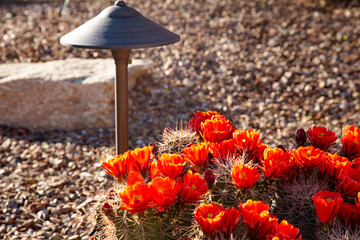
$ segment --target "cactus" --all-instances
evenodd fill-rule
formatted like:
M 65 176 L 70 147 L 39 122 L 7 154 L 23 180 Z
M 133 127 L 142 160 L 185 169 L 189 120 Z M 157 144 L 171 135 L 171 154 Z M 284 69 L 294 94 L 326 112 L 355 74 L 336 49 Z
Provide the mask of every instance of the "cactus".
M 216 178 L 216 180 L 212 187 L 211 192 L 208 197 L 208 201 L 216 202 L 223 205 L 225 207 L 230 207 L 237 206 L 240 202 L 236 197 L 237 193 L 237 189 L 232 179 L 231 175 L 231 171 L 233 166 L 237 160 L 234 158 L 228 158 L 224 163 L 216 160 L 214 161 L 216 166 L 213 172 Z
M 122 240 L 135 239 L 159 240 L 186 239 L 202 240 L 209 239 L 246 239 L 250 236 L 255 239 L 264 239 L 267 235 L 285 234 L 278 229 L 278 221 L 287 220 L 292 226 L 281 231 L 295 231 L 295 235 L 301 234 L 303 239 L 328 239 L 332 240 L 349 239 L 360 239 L 360 229 L 350 229 L 344 226 L 337 220 L 327 228 L 320 227 L 312 197 L 315 191 L 327 190 L 335 191 L 336 179 L 323 178 L 316 170 L 315 166 L 307 167 L 298 166 L 289 161 L 284 169 L 293 168 L 286 179 L 284 175 L 272 176 L 261 172 L 266 145 L 261 143 L 259 132 L 245 130 L 240 133 L 256 134 L 252 137 L 239 135 L 234 145 L 235 134 L 222 139 L 202 139 L 201 134 L 192 131 L 181 124 L 174 129 L 166 128 L 159 143 L 150 143 L 148 147 L 128 152 L 102 163 L 103 168 L 120 182 L 106 194 L 99 194 L 94 205 L 91 224 L 92 230 L 90 234 L 91 239 Z M 247 212 L 241 212 L 242 216 L 237 215 L 240 202 L 244 205 L 250 199 L 267 207 L 250 218 L 258 221 L 252 225 L 244 218 Z M 286 152 L 288 148 L 310 145 L 306 133 L 302 128 L 291 141 L 277 147 Z M 156 161 L 163 153 L 180 154 L 183 161 L 169 161 L 168 165 Z M 275 170 L 282 169 L 278 158 L 274 158 L 272 162 Z M 202 129 L 209 135 L 223 131 L 220 127 L 214 130 Z M 333 152 L 341 150 L 341 145 L 334 145 L 325 151 Z M 208 209 L 205 205 L 216 205 L 216 214 Z M 201 203 L 205 203 L 201 217 L 197 210 L 201 208 Z M 223 121 L 223 117 L 212 117 L 212 121 Z M 256 226 L 264 226 L 265 232 L 261 232 Z M 211 113 L 202 113 L 206 119 Z M 203 118 L 197 116 L 196 121 L 201 122 Z M 196 175 L 191 183 L 189 176 Z M 302 153 L 310 155 L 310 151 Z M 321 150 L 316 150 L 318 155 Z
M 347 227 L 342 224 L 337 220 L 337 222 L 336 220 L 332 229 L 328 231 L 320 231 L 316 232 L 316 236 L 318 240 L 347 240 L 360 239 L 360 229 L 359 227 L 354 229 Z
M 275 200 L 275 206 L 272 213 L 280 219 L 284 219 L 299 229 L 304 239 L 316 239 L 315 234 L 315 229 L 317 225 L 317 216 L 315 211 L 315 207 L 311 198 L 315 191 L 328 190 L 327 183 L 319 181 L 319 180 L 313 177 L 307 178 L 302 178 L 289 182 L 284 181 L 280 182 L 276 182 L 277 184 L 277 197 L 273 200 Z
M 193 143 L 197 143 L 199 141 L 199 137 L 196 133 L 185 127 L 186 128 L 183 127 L 181 123 L 180 122 L 179 126 L 174 129 L 172 129 L 166 128 L 163 133 L 162 136 L 161 141 L 157 144 L 159 148 L 159 154 L 166 153 L 170 153 L 175 154 L 173 153 L 181 154 L 183 149 L 188 145 Z
M 142 239 L 151 240 L 177 239 L 181 236 L 187 235 L 193 224 L 193 212 L 195 208 L 196 204 L 187 204 L 186 206 L 174 205 L 171 209 L 159 212 L 155 209 L 149 209 L 142 213 L 132 214 L 127 211 L 120 208 L 121 203 L 121 199 L 118 194 L 114 194 L 115 190 L 110 190 L 108 194 L 98 194 L 96 203 L 93 206 L 94 211 L 90 216 L 89 228 L 92 229 L 90 235 L 99 240 L 138 240 Z

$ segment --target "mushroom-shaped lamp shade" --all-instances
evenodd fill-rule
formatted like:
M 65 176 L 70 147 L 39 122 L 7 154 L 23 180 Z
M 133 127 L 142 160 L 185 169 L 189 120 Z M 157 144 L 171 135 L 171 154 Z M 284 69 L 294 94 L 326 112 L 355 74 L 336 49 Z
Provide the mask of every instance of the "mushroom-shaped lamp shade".
M 180 41 L 180 36 L 170 31 L 140 14 L 139 12 L 132 8 L 127 6 L 123 1 L 117 1 L 114 5 L 105 9 L 98 15 L 69 33 L 60 38 L 60 43 L 67 46 L 82 48 L 119 50 L 145 48 L 166 45 Z
M 114 85 L 115 91 L 115 114 L 116 154 L 124 153 L 128 148 L 128 127 L 127 68 L 131 49 L 144 48 L 166 45 L 180 41 L 180 36 L 168 30 L 149 19 L 143 16 L 133 8 L 126 6 L 125 2 L 121 1 L 117 1 L 114 5 L 105 9 L 97 16 L 77 28 L 71 32 L 61 37 L 60 43 L 67 46 L 73 47 L 95 49 L 107 49 L 111 50 L 116 66 L 116 76 Z

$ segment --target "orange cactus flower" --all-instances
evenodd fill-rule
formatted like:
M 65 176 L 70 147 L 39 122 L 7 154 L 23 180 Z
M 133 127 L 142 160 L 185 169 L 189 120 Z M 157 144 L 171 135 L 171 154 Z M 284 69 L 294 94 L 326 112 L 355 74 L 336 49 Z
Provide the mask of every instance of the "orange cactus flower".
M 234 207 L 230 208 L 224 209 L 226 210 L 222 219 L 220 230 L 225 239 L 230 239 L 231 235 L 234 231 L 240 219 L 240 211 L 238 210 Z
M 253 187 L 257 181 L 260 176 L 260 175 L 257 168 L 254 168 L 248 165 L 241 164 L 237 164 L 233 166 L 231 174 L 233 180 L 236 186 L 243 191 Z
M 133 168 L 133 170 L 138 171 L 145 177 L 150 173 L 150 168 L 154 157 L 152 155 L 153 146 L 147 146 L 142 148 L 138 148 L 133 151 L 128 151 L 129 156 L 128 163 L 129 165 L 130 163 Z M 131 168 L 128 169 L 131 170 Z
M 289 170 L 289 169 L 293 167 L 293 164 L 291 160 L 291 154 L 288 152 L 284 152 L 282 148 L 278 148 L 270 149 L 272 148 L 267 148 L 264 152 L 264 159 L 262 162 L 263 166 L 264 167 L 260 166 L 259 167 L 268 178 L 284 178 L 288 176 Z
M 250 199 L 245 203 L 239 205 L 239 210 L 241 214 L 242 218 L 242 222 L 247 230 L 250 237 L 250 239 L 258 239 L 258 235 L 261 230 L 261 234 L 264 238 L 268 233 L 269 234 L 276 232 L 275 219 L 277 224 L 277 219 L 269 214 L 268 209 L 269 211 L 269 205 L 261 201 L 254 201 Z M 264 227 L 264 229 L 260 228 Z M 272 219 L 267 219 L 270 218 Z
M 124 153 L 124 154 L 116 156 L 116 157 L 109 160 L 105 161 L 102 162 L 102 166 L 106 171 L 109 174 L 113 176 L 120 182 L 125 181 L 128 173 L 127 161 L 128 163 L 128 152 Z
M 188 125 L 188 127 L 199 134 L 201 131 L 201 123 L 202 123 L 208 119 L 211 119 L 213 115 L 214 116 L 218 115 L 221 116 L 221 113 L 218 113 L 214 111 L 202 112 L 197 111 L 199 112 L 195 113 L 194 112 L 194 116 L 190 121 Z
M 308 130 L 308 138 L 310 139 L 312 146 L 313 146 L 322 150 L 326 150 L 327 149 L 331 146 L 334 145 L 337 139 L 336 134 L 335 132 L 328 130 L 324 127 L 320 127 L 314 126 Z
M 226 118 L 220 114 L 222 113 L 215 112 L 217 111 L 212 111 L 202 112 L 198 111 L 197 113 L 194 113 L 194 116 L 197 117 L 201 117 L 204 121 L 208 119 L 210 119 L 214 116 L 220 116 Z
M 157 166 L 157 163 L 156 162 L 152 162 L 151 164 L 150 171 L 150 177 L 151 179 L 156 177 L 160 176 L 160 172 Z
M 350 198 L 355 197 L 360 190 L 360 168 L 345 167 L 341 169 L 339 174 L 337 178 L 338 182 L 338 186 L 339 190 L 343 197 L 347 197 Z
M 346 226 L 350 226 L 354 228 L 359 227 L 360 227 L 360 209 L 356 206 L 352 204 L 348 203 L 343 203 L 343 204 L 340 209 L 338 216 L 339 216 L 339 220 Z
M 168 177 L 164 178 L 160 177 L 157 177 L 151 180 L 151 188 L 152 201 L 151 205 L 158 208 L 156 209 L 161 213 L 164 209 L 168 209 L 177 199 L 177 195 L 180 191 L 180 184 L 173 179 L 172 179 Z
M 278 230 L 276 234 L 274 235 L 270 234 L 266 236 L 266 239 L 269 240 L 301 240 L 301 235 L 299 235 L 300 230 L 287 222 L 288 221 L 284 220 L 278 225 Z
M 200 143 L 198 144 L 194 144 L 187 148 L 186 148 L 182 151 L 183 153 L 183 157 L 184 157 L 186 161 L 190 162 L 197 170 L 203 170 L 207 168 L 208 167 L 209 157 L 209 148 L 208 144 L 204 143 Z
M 265 239 L 267 235 L 274 234 L 278 231 L 278 218 L 270 214 L 266 211 L 263 212 L 259 214 L 262 222 L 259 230 L 256 234 L 256 235 L 258 238 L 259 239 Z
M 347 125 L 342 131 L 342 149 L 346 157 L 347 157 L 352 160 L 358 157 L 360 157 L 360 128 L 355 128 L 355 127 L 351 125 Z
M 297 149 L 294 149 L 292 154 L 295 160 L 297 165 L 302 168 L 306 171 L 310 171 L 316 166 L 320 164 L 323 156 L 324 152 L 319 149 L 315 149 L 314 147 L 310 146 L 306 147 L 301 147 L 296 150 Z
M 218 205 L 214 203 L 209 203 L 211 204 L 200 204 L 202 205 L 196 207 L 194 213 L 196 222 L 199 224 L 203 231 L 206 236 L 210 237 L 215 235 L 220 230 L 222 219 L 225 213 L 224 208 L 220 205 Z
M 236 148 L 235 143 L 233 139 L 229 139 L 231 140 L 227 140 L 217 143 L 210 143 L 209 146 L 209 152 L 216 158 L 221 162 L 225 163 L 228 159 L 234 157 L 236 154 Z
M 144 179 L 140 172 L 134 171 L 130 171 L 127 177 L 127 183 L 128 185 L 132 185 L 138 182 L 144 182 Z
M 122 192 L 120 192 L 120 196 L 122 200 L 122 202 L 126 205 L 120 205 L 120 208 L 123 209 L 127 210 L 133 214 L 137 212 L 139 212 L 140 213 L 149 208 L 149 204 L 151 200 L 151 194 L 149 185 L 141 182 L 137 182 L 136 184 L 130 185 Z
M 230 139 L 232 136 L 233 127 L 231 126 L 231 122 L 223 117 L 217 116 L 213 116 L 212 118 L 207 120 L 202 123 L 201 124 L 201 130 L 203 134 L 202 135 L 205 141 L 208 142 L 219 142 Z
M 356 168 L 360 168 L 360 157 L 359 157 L 355 159 L 354 159 L 351 165 L 351 167 Z
M 347 158 L 339 156 L 340 155 L 335 154 L 325 153 L 320 163 L 317 167 L 319 172 L 320 172 L 332 178 L 337 177 L 339 171 L 343 168 L 351 165 L 351 163 Z
M 340 193 L 323 190 L 319 192 L 315 191 L 315 193 L 312 197 L 313 200 L 315 205 L 315 209 L 318 217 L 319 217 L 320 221 L 324 223 L 328 223 L 331 222 L 339 211 L 341 206 L 343 202 L 343 198 L 341 197 Z
M 165 176 L 167 176 L 174 179 L 176 178 L 186 170 L 185 167 L 186 163 L 185 159 L 183 159 L 181 155 L 175 154 L 171 154 L 163 153 L 157 163 L 157 166 L 160 172 Z
M 206 180 L 200 177 L 199 174 L 193 174 L 192 171 L 188 171 L 180 181 L 181 188 L 180 193 L 180 198 L 182 202 L 189 203 L 193 203 L 197 202 L 202 199 L 202 195 L 204 195 L 208 190 L 207 183 L 206 185 Z
M 254 129 L 250 129 L 248 130 L 236 130 L 233 134 L 233 138 L 235 142 L 235 144 L 241 155 L 242 154 L 247 154 L 252 156 L 256 153 L 257 149 L 262 142 L 262 139 L 260 139 L 260 130 L 256 132 L 255 131 Z
M 266 148 L 267 150 L 268 146 L 266 144 L 260 143 L 262 144 L 259 144 L 253 156 L 253 162 L 256 163 L 260 163 L 264 158 L 264 153 Z

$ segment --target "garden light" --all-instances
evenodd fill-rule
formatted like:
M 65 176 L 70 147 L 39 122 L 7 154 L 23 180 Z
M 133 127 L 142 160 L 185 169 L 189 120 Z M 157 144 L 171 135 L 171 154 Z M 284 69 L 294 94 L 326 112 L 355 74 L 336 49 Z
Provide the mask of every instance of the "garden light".
M 121 154 L 128 150 L 128 73 L 127 67 L 130 61 L 129 57 L 131 49 L 146 48 L 171 44 L 180 41 L 180 36 L 166 29 L 158 24 L 143 16 L 139 12 L 132 8 L 127 6 L 124 1 L 117 1 L 114 5 L 105 9 L 98 15 L 61 38 L 60 43 L 67 46 L 82 48 L 97 49 L 110 49 L 116 65 L 116 76 L 114 85 L 115 93 L 115 115 L 116 137 L 116 155 Z

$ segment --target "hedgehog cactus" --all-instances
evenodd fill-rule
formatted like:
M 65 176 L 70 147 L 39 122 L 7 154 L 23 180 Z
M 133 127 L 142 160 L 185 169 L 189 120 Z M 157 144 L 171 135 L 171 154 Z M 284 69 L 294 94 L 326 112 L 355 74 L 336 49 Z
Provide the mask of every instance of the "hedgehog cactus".
M 172 129 L 166 128 L 163 133 L 160 141 L 158 144 L 159 150 L 158 150 L 160 154 L 163 153 L 174 153 L 181 154 L 183 149 L 190 144 L 197 143 L 199 140 L 199 136 L 194 132 L 189 129 L 182 126 L 178 127 L 180 128 Z
M 209 201 L 211 201 L 219 203 L 226 207 L 230 207 L 237 206 L 240 202 L 237 196 L 237 189 L 232 179 L 231 174 L 231 170 L 233 165 L 234 159 L 228 159 L 227 164 L 222 163 L 218 161 L 216 163 L 216 167 L 214 171 L 215 178 L 216 180 L 213 186 L 209 195 Z
M 360 239 L 360 228 L 354 229 L 352 229 L 343 225 L 338 221 L 335 221 L 333 228 L 331 230 L 323 231 L 317 231 L 316 234 L 316 238 L 319 240 L 349 240 Z
M 276 206 L 273 211 L 274 215 L 281 219 L 285 219 L 296 227 L 299 228 L 302 234 L 305 239 L 316 239 L 314 234 L 317 226 L 316 223 L 316 218 L 315 207 L 311 198 L 315 191 L 320 191 L 328 188 L 327 187 L 326 183 L 320 181 L 315 178 L 305 179 L 306 178 L 301 178 L 292 182 L 280 181 L 282 182 L 277 182 L 277 191 Z
M 360 158 L 359 129 L 348 125 L 343 132 L 342 146 L 336 146 L 337 138 L 334 133 L 323 127 L 314 127 L 307 132 L 303 129 L 296 134 L 296 149 L 287 149 L 290 143 L 272 148 L 262 142 L 259 131 L 253 129 L 239 130 L 232 126 L 230 121 L 217 112 L 197 112 L 186 127 L 181 127 L 173 130 L 166 128 L 158 144 L 151 143 L 146 147 L 133 150 L 102 162 L 102 167 L 116 179 L 115 187 L 106 194 L 99 194 L 93 208 L 90 238 L 99 240 L 132 239 L 164 240 L 171 239 L 222 239 L 248 239 L 252 240 L 287 239 L 358 239 L 360 235 Z M 352 159 L 332 154 L 334 147 L 344 150 L 341 155 L 351 157 Z M 328 203 L 335 201 L 331 196 L 336 196 L 336 211 Z M 332 193 L 320 194 L 322 190 L 327 190 Z

